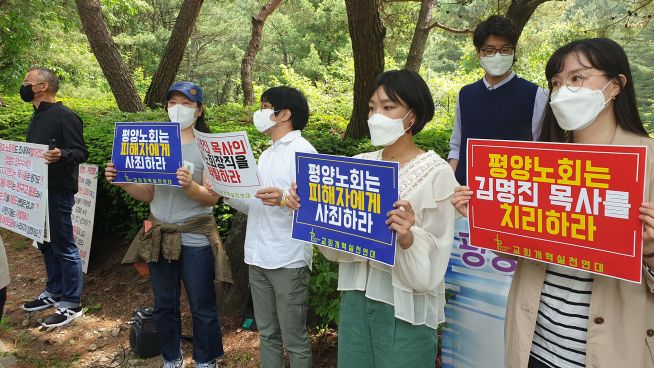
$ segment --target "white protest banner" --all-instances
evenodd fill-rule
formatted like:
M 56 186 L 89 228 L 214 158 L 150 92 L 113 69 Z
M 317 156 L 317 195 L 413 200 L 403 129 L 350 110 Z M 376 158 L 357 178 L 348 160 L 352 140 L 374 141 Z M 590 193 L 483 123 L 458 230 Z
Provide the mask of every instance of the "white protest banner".
M 46 145 L 0 140 L 0 226 L 36 241 L 43 242 L 45 233 L 48 181 L 48 168 L 45 160 L 42 156 L 49 147 Z
M 209 134 L 200 132 L 196 130 L 195 135 L 197 144 L 208 172 L 208 176 L 215 192 L 225 197 L 232 198 L 253 198 L 255 193 L 261 188 L 261 180 L 253 153 L 249 141 L 247 133 L 243 131 L 237 132 Z
M 82 164 L 79 166 L 78 191 L 75 197 L 75 204 L 72 211 L 73 234 L 75 242 L 79 249 L 83 267 L 83 272 L 87 273 L 92 237 L 97 191 L 97 180 L 98 166 L 90 164 Z
M 80 164 L 79 168 L 78 185 L 78 192 L 74 195 L 75 204 L 73 205 L 71 217 L 73 228 L 73 236 L 75 244 L 78 246 L 83 267 L 83 272 L 87 274 L 91 246 L 97 191 L 97 178 L 98 166 L 90 164 Z M 46 217 L 46 227 L 49 227 L 49 219 Z M 32 245 L 38 248 L 37 242 L 33 241 Z M 47 237 L 43 241 L 50 241 Z

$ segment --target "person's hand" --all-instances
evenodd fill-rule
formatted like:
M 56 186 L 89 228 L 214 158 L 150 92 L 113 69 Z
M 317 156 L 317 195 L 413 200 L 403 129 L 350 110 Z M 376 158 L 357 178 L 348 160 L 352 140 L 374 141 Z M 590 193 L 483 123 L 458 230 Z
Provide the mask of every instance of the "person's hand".
M 297 185 L 294 181 L 288 191 L 287 200 L 286 206 L 292 211 L 296 211 L 300 206 L 300 198 L 297 194 Z
M 112 184 L 117 186 L 121 184 L 122 183 L 115 183 L 113 182 L 115 179 L 117 175 L 117 171 L 114 166 L 113 162 L 108 162 L 105 168 L 105 179 Z
M 455 188 L 451 201 L 452 204 L 456 209 L 462 216 L 467 217 L 468 207 L 469 202 L 473 195 L 473 191 L 467 186 L 462 186 Z
M 647 243 L 654 241 L 654 204 L 652 203 L 645 202 L 641 204 L 639 211 L 640 213 L 639 218 L 643 223 L 643 242 Z
M 283 196 L 283 190 L 275 187 L 266 187 L 268 188 L 263 188 L 259 190 L 255 193 L 255 197 L 261 200 L 265 205 L 272 206 L 280 206 L 282 202 Z
M 213 190 L 213 186 L 211 182 L 205 174 L 203 185 L 212 196 L 220 197 L 220 195 L 216 192 Z
M 193 187 L 194 183 L 192 176 L 192 175 L 189 169 L 185 167 L 179 167 L 176 172 L 176 176 L 178 180 L 178 182 L 183 189 L 187 191 Z
M 61 150 L 58 148 L 54 148 L 54 149 L 46 151 L 43 155 L 43 157 L 46 161 L 47 164 L 50 164 L 55 163 L 59 161 L 61 157 Z
M 398 245 L 404 249 L 409 248 L 413 243 L 413 235 L 411 228 L 415 223 L 415 219 L 414 212 L 410 203 L 405 200 L 399 200 L 392 205 L 395 209 L 387 213 L 388 218 L 385 223 L 387 224 L 389 229 L 396 231 Z

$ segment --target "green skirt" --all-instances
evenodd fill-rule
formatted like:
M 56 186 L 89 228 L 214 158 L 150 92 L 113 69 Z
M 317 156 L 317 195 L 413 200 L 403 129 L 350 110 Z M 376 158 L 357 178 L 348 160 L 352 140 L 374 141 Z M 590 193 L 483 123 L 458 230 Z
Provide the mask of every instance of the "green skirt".
M 338 336 L 338 368 L 397 368 L 401 367 L 418 368 L 434 368 L 438 341 L 437 331 L 425 325 L 413 325 L 394 317 L 394 306 L 366 298 L 364 292 L 358 291 L 342 291 L 341 296 Z

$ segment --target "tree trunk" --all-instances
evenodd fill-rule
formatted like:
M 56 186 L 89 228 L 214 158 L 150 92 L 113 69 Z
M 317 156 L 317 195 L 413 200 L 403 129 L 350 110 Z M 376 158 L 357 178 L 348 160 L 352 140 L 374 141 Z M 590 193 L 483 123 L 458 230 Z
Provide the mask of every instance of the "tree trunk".
M 355 71 L 354 83 L 353 110 L 344 136 L 354 138 L 361 138 L 369 135 L 369 130 L 367 125 L 368 111 L 368 99 L 373 91 L 371 89 L 376 77 L 384 71 L 384 46 L 385 28 L 379 16 L 379 0 L 345 0 L 348 19 L 348 27 L 352 45 Z
M 431 22 L 433 9 L 436 3 L 436 0 L 422 0 L 418 18 L 412 41 L 406 63 L 404 68 L 418 72 L 419 72 L 427 42 L 430 30 L 428 28 Z
M 160 61 L 158 68 L 153 77 L 145 97 L 145 104 L 152 108 L 159 106 L 164 102 L 165 94 L 170 86 L 174 81 L 183 58 L 184 53 L 204 0 L 184 0 L 182 4 L 170 37 L 163 55 Z
M 120 110 L 124 112 L 132 112 L 143 111 L 143 105 L 137 92 L 133 79 L 129 70 L 123 60 L 118 49 L 111 36 L 108 30 L 106 22 L 102 14 L 99 0 L 76 0 L 77 8 L 85 34 L 86 34 L 93 52 L 108 82 Z
M 224 246 L 230 261 L 234 284 L 226 290 L 217 289 L 217 304 L 220 310 L 220 316 L 243 316 L 249 299 L 250 294 L 248 278 L 248 265 L 244 263 L 244 245 L 246 232 L 247 216 L 237 211 L 234 215 L 228 237 L 224 242 Z
M 262 38 L 264 24 L 267 18 L 280 4 L 282 0 L 269 0 L 262 8 L 258 15 L 252 18 L 252 29 L 250 41 L 241 62 L 241 84 L 243 92 L 243 101 L 244 105 L 253 105 L 255 100 L 252 82 L 252 69 L 257 54 L 261 47 L 260 43 Z
M 549 1 L 551 0 L 512 0 L 510 5 L 505 16 L 510 19 L 514 22 L 518 30 L 518 36 L 520 36 L 524 28 L 538 6 L 545 2 Z

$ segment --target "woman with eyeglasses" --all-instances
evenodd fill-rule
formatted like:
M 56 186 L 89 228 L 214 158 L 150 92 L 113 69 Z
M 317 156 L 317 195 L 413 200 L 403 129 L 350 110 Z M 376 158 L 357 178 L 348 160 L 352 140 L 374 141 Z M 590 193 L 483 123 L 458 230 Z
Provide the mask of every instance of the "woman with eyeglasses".
M 637 284 L 554 265 L 519 259 L 510 292 L 505 323 L 505 366 L 510 368 L 573 367 L 611 368 L 616 367 L 653 368 L 654 362 L 654 192 L 650 190 L 654 176 L 654 141 L 649 138 L 638 113 L 633 81 L 627 57 L 621 46 L 609 39 L 598 38 L 575 41 L 558 49 L 547 63 L 546 74 L 552 94 L 544 116 L 540 141 L 601 145 L 629 145 L 646 146 L 648 151 L 646 174 L 645 201 L 640 208 L 640 218 L 643 223 L 643 283 Z M 458 187 L 451 202 L 463 216 L 473 192 L 467 187 Z

